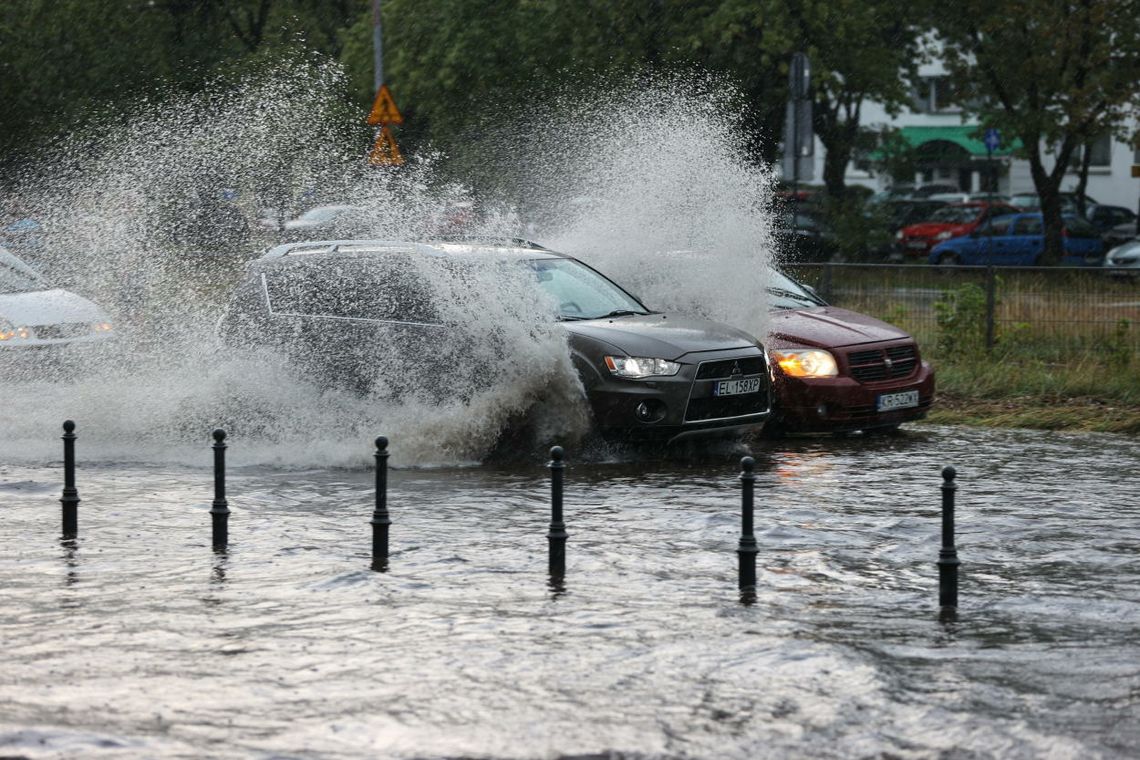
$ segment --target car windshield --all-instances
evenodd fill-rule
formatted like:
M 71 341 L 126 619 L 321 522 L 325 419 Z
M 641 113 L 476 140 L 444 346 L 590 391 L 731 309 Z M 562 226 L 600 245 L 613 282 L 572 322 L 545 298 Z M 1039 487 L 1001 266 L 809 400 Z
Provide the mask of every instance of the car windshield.
M 775 270 L 770 270 L 767 291 L 769 295 L 769 306 L 774 309 L 798 309 L 825 306 L 825 302 L 813 293 L 806 289 L 803 285 Z
M 974 221 L 981 211 L 978 207 L 966 206 L 946 206 L 935 211 L 930 217 L 930 221 L 935 222 L 960 224 Z
M 550 258 L 526 260 L 525 264 L 535 272 L 539 288 L 557 304 L 559 318 L 563 320 L 580 320 L 636 314 L 651 313 L 634 298 L 605 277 L 582 263 L 571 259 Z
M 10 294 L 40 290 L 46 287 L 46 282 L 29 267 L 5 249 L 0 248 L 0 294 Z
M 330 221 L 352 209 L 348 207 L 316 207 L 305 212 L 298 217 L 299 220 L 309 222 L 321 222 Z

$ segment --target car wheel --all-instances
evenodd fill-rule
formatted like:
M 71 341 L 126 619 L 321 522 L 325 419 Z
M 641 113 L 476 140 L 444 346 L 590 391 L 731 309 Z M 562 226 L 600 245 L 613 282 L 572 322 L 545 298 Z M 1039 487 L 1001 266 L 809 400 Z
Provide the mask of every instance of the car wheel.
M 951 252 L 947 252 L 940 255 L 937 264 L 940 270 L 944 272 L 948 272 L 959 266 L 961 263 L 960 257 L 956 254 Z

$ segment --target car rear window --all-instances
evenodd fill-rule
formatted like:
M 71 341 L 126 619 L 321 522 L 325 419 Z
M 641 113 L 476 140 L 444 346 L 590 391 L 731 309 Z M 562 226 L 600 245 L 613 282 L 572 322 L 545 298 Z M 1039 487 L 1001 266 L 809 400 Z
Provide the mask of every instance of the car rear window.
M 384 255 L 381 262 L 375 257 L 354 257 L 340 253 L 336 258 L 324 257 L 285 262 L 264 275 L 270 309 L 273 313 L 391 321 L 437 323 L 440 317 L 432 305 L 431 290 L 407 255 L 393 253 Z

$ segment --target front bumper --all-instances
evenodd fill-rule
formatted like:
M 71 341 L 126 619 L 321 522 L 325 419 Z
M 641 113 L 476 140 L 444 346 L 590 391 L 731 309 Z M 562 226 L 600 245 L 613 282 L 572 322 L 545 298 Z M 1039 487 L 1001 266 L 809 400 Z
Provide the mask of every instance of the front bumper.
M 849 376 L 810 379 L 786 377 L 777 371 L 774 388 L 775 406 L 772 423 L 789 432 L 847 432 L 889 427 L 923 418 L 933 404 L 935 389 L 935 373 L 924 360 L 909 377 L 884 381 L 863 383 Z M 918 390 L 918 406 L 888 411 L 877 411 L 877 402 L 880 395 Z
M 680 358 L 681 369 L 676 376 L 632 380 L 611 376 L 605 377 L 587 392 L 597 427 L 605 437 L 613 439 L 667 442 L 696 437 L 738 435 L 759 429 L 771 413 L 771 376 L 765 353 L 756 348 L 691 353 Z M 759 391 L 752 393 L 718 397 L 713 393 L 717 383 L 722 380 L 754 378 L 759 380 Z M 734 366 L 740 370 L 736 375 L 732 373 Z

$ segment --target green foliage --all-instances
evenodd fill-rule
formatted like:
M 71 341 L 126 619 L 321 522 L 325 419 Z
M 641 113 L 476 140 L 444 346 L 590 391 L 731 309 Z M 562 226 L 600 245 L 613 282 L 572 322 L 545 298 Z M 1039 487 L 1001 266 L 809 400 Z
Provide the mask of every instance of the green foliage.
M 984 290 L 976 283 L 967 283 L 953 289 L 944 291 L 940 299 L 934 303 L 936 318 L 938 348 L 943 355 L 949 357 L 963 357 L 976 356 L 984 352 L 986 347 L 986 295 Z
M 1129 334 L 1131 326 L 1130 320 L 1122 318 L 1118 322 L 1114 329 L 1105 342 L 1106 357 L 1109 364 L 1114 367 L 1123 369 L 1129 367 L 1135 354 Z

